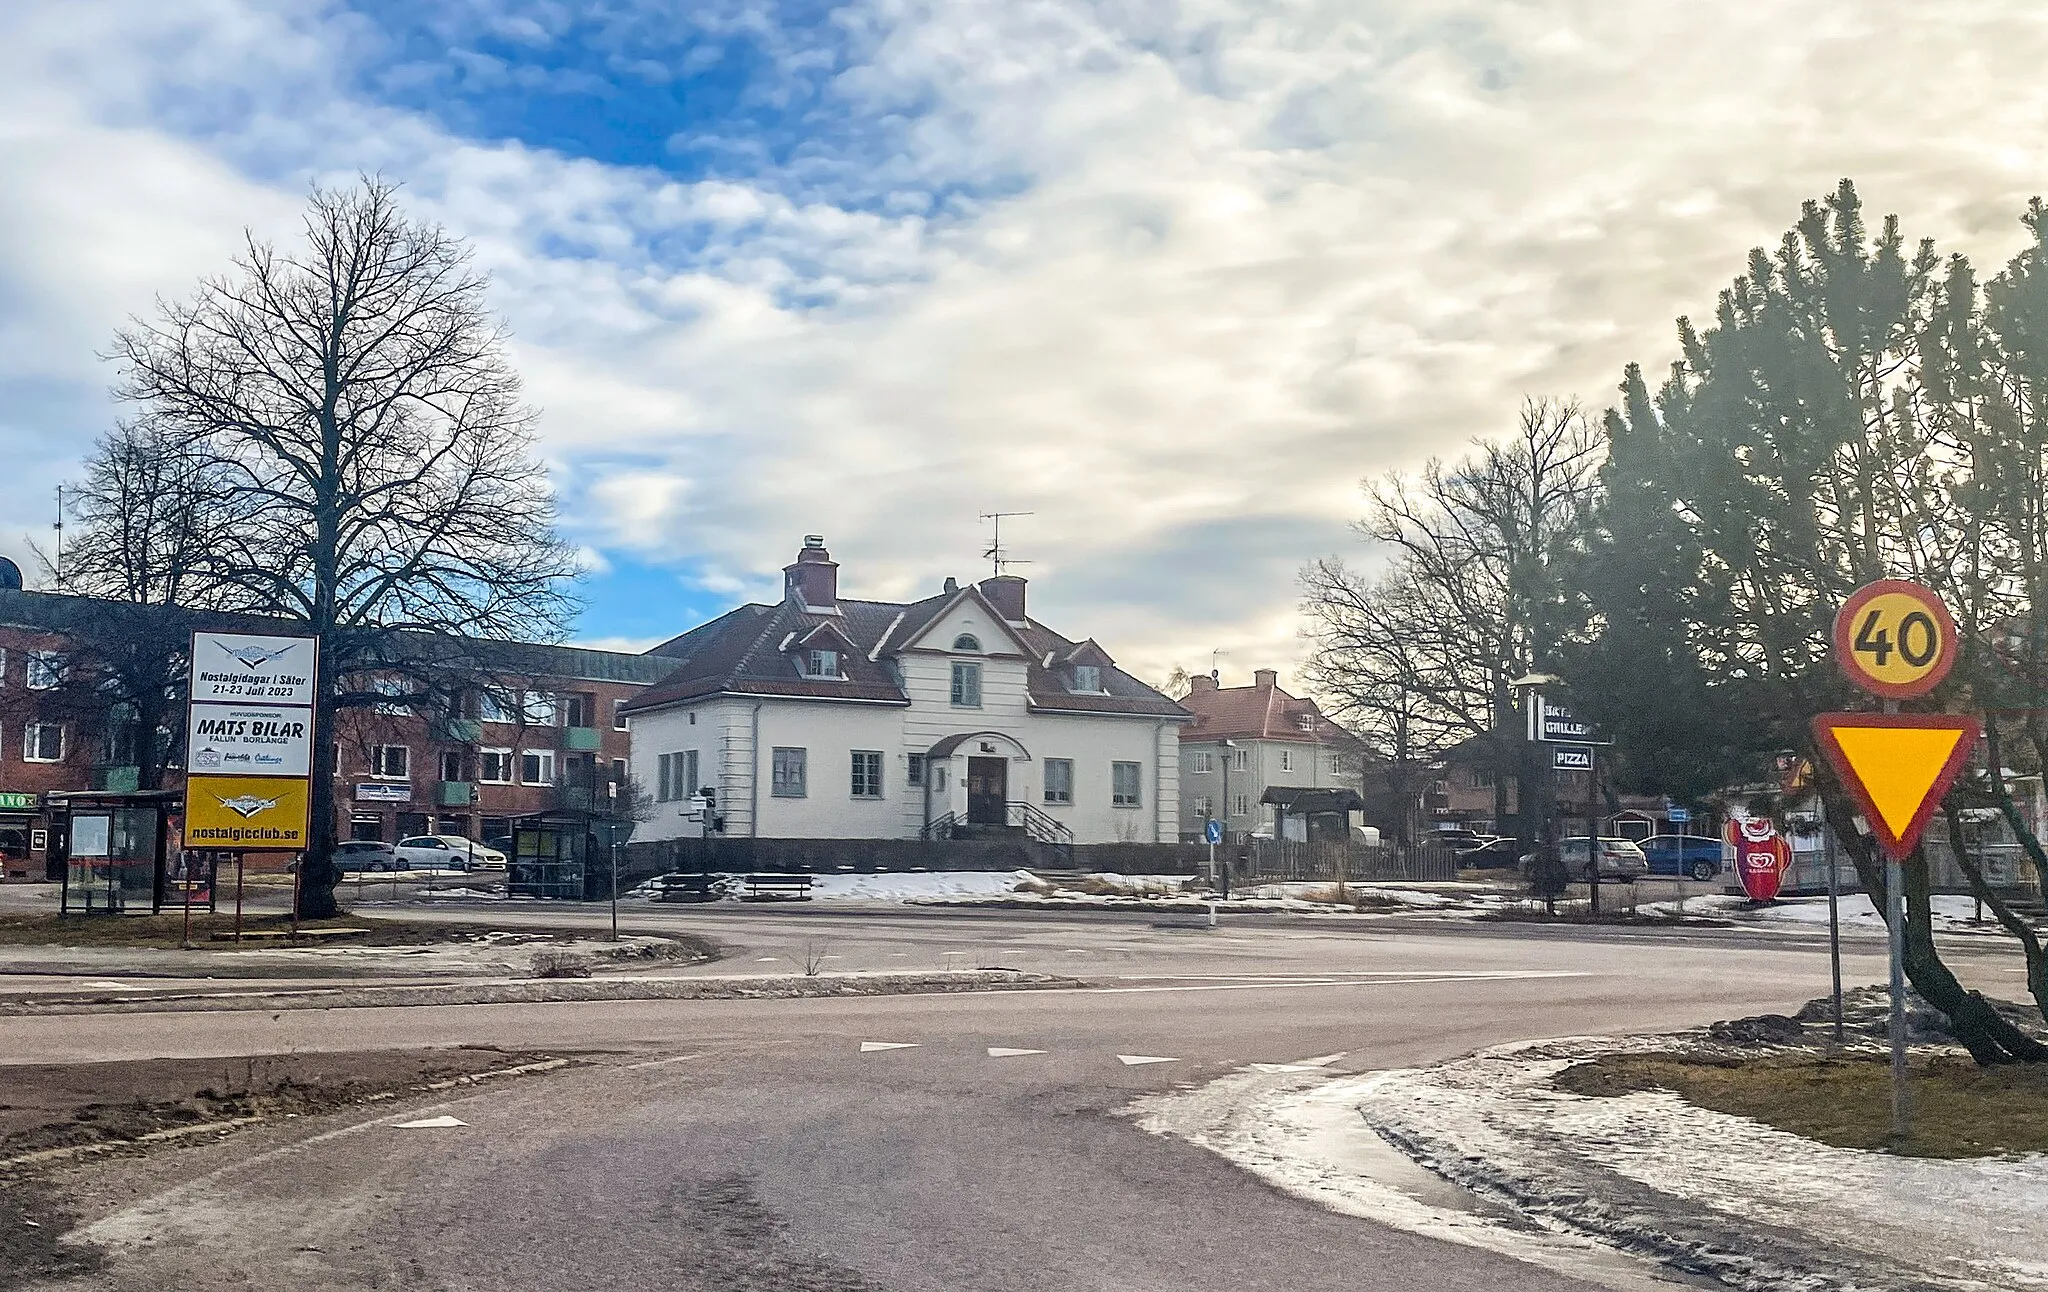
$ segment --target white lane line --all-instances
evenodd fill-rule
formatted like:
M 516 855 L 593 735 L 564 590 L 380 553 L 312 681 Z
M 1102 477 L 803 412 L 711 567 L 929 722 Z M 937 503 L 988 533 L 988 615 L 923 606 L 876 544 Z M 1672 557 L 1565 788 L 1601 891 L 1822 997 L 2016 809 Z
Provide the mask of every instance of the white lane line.
M 1303 1067 L 1316 1068 L 1326 1067 L 1346 1057 L 1349 1052 L 1338 1052 L 1333 1054 L 1322 1056 L 1297 1060 L 1296 1064 Z
M 1035 1049 L 1000 1047 L 987 1047 L 987 1055 L 992 1058 L 1017 1057 L 1021 1056 L 1040 1055 L 1047 1053 L 1045 1050 Z
M 755 962 L 758 963 L 769 963 L 778 962 L 779 957 L 758 957 Z
M 894 1043 L 865 1041 L 860 1044 L 860 1053 L 867 1053 L 908 1048 L 919 1048 L 919 1043 Z
M 1117 1054 L 1118 1059 L 1126 1066 L 1133 1066 L 1162 1063 L 1177 1062 L 1177 1058 L 1157 1056 L 1133 1055 Z
M 1320 1068 L 1314 1065 L 1294 1063 L 1254 1063 L 1249 1065 L 1252 1070 L 1263 1073 L 1318 1072 Z
M 448 1114 L 437 1117 L 395 1124 L 394 1129 L 435 1129 L 464 1127 L 469 1124 Z
M 626 1065 L 626 1071 L 637 1071 L 659 1067 L 697 1058 L 699 1054 L 693 1053 L 672 1056 Z
M 145 991 L 157 990 L 157 987 L 144 984 L 131 984 L 108 980 L 81 981 L 77 984 L 80 989 Z

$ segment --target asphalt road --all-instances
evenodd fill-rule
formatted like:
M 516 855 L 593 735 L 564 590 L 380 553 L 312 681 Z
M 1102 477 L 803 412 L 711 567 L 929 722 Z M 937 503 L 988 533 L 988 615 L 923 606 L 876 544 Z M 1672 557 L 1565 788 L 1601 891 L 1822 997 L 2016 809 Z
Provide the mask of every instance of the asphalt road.
M 1087 989 L 834 1000 L 651 1002 L 6 1019 L 0 1064 L 149 1055 L 199 1056 L 477 1043 L 586 1054 L 586 1065 L 388 1116 L 352 1115 L 247 1132 L 204 1148 L 80 1170 L 64 1180 L 110 1263 L 76 1288 L 548 1289 L 602 1286 L 756 1292 L 1094 1289 L 1139 1290 L 1568 1288 L 1586 1284 L 1484 1251 L 1439 1243 L 1323 1211 L 1270 1189 L 1199 1149 L 1138 1131 L 1122 1113 L 1134 1098 L 1264 1063 L 1340 1054 L 1333 1072 L 1414 1065 L 1521 1038 L 1667 1028 L 1792 1007 L 1827 990 L 1824 942 L 1635 931 L 1584 939 L 1513 929 L 1368 931 L 1286 920 L 1236 922 L 1214 932 L 1158 917 L 801 915 L 765 910 L 730 915 L 636 916 L 635 923 L 680 922 L 728 943 L 727 969 L 758 970 L 827 941 L 848 967 L 929 967 L 955 960 L 1063 970 L 1090 980 Z M 1881 947 L 1862 943 L 1847 965 L 1851 984 L 1882 979 Z M 2001 990 L 2007 956 L 1963 956 L 1971 977 Z M 399 1130 L 392 1123 L 442 1113 L 465 1125 Z

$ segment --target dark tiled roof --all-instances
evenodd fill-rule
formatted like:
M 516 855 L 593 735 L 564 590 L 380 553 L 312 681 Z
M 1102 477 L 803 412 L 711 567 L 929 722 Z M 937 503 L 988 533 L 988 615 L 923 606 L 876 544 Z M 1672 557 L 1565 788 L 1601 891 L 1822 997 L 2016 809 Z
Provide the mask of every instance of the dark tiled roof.
M 908 604 L 841 599 L 838 616 L 814 614 L 791 602 L 774 605 L 749 604 L 654 648 L 654 653 L 682 660 L 669 679 L 632 700 L 627 711 L 643 711 L 682 701 L 723 693 L 909 703 L 889 661 L 960 597 L 981 595 L 970 587 Z M 1058 667 L 1077 644 L 1034 622 L 1014 631 L 1031 654 L 1027 685 L 1034 708 L 1183 718 L 1186 712 L 1177 704 L 1111 665 L 1102 669 L 1103 694 L 1074 694 L 1065 687 L 1064 674 L 1044 667 L 1044 657 L 1051 652 Z M 842 658 L 843 681 L 802 677 L 784 644 L 829 621 L 858 648 Z

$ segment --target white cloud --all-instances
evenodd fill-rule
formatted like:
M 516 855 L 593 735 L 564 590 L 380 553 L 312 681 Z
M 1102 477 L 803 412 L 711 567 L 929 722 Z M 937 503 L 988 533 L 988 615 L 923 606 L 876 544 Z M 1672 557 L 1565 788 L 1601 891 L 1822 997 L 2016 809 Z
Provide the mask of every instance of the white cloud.
M 425 120 L 354 98 L 326 51 L 351 48 L 350 26 L 316 4 L 101 5 L 93 28 L 68 27 L 77 6 L 37 0 L 0 23 L 0 342 L 0 384 L 40 393 L 0 419 L 47 463 L 0 494 L 24 513 L 104 410 L 93 352 L 125 313 L 221 264 L 240 225 L 287 226 L 305 178 L 373 167 L 406 180 L 416 205 L 475 241 L 509 319 L 580 542 L 688 557 L 699 585 L 767 595 L 802 532 L 827 533 L 853 593 L 902 596 L 977 570 L 979 510 L 1036 510 L 1010 532 L 1041 613 L 1149 675 L 1228 646 L 1231 670 L 1291 657 L 1295 566 L 1349 544 L 1357 481 L 1507 426 L 1524 393 L 1606 397 L 1626 360 L 1667 361 L 1673 315 L 1710 313 L 1716 290 L 1841 174 L 1857 177 L 1869 204 L 1952 246 L 1997 259 L 2016 245 L 2019 205 L 2048 182 L 2046 15 L 2027 5 L 1705 5 L 1677 0 L 1435 3 L 1005 0 L 937 6 L 870 0 L 840 14 L 862 55 L 832 90 L 877 122 L 902 114 L 887 148 L 848 164 L 687 184 L 520 146 L 461 141 Z M 182 134 L 149 124 L 166 102 Z

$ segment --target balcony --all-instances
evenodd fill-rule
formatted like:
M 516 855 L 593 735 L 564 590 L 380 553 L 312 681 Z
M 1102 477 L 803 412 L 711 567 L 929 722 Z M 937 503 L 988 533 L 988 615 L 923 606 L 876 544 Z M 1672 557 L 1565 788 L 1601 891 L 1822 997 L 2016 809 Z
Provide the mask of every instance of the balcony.
M 438 807 L 469 807 L 474 800 L 472 783 L 467 781 L 441 781 L 436 784 L 435 802 Z
M 596 728 L 590 727 L 571 726 L 564 728 L 564 749 L 571 752 L 593 753 L 601 750 L 601 734 Z
M 445 743 L 473 744 L 482 740 L 483 724 L 479 719 L 442 715 L 434 719 L 432 728 L 435 739 Z
M 139 767 L 131 765 L 108 765 L 94 768 L 91 774 L 92 788 L 97 791 L 112 793 L 129 793 L 139 789 Z

